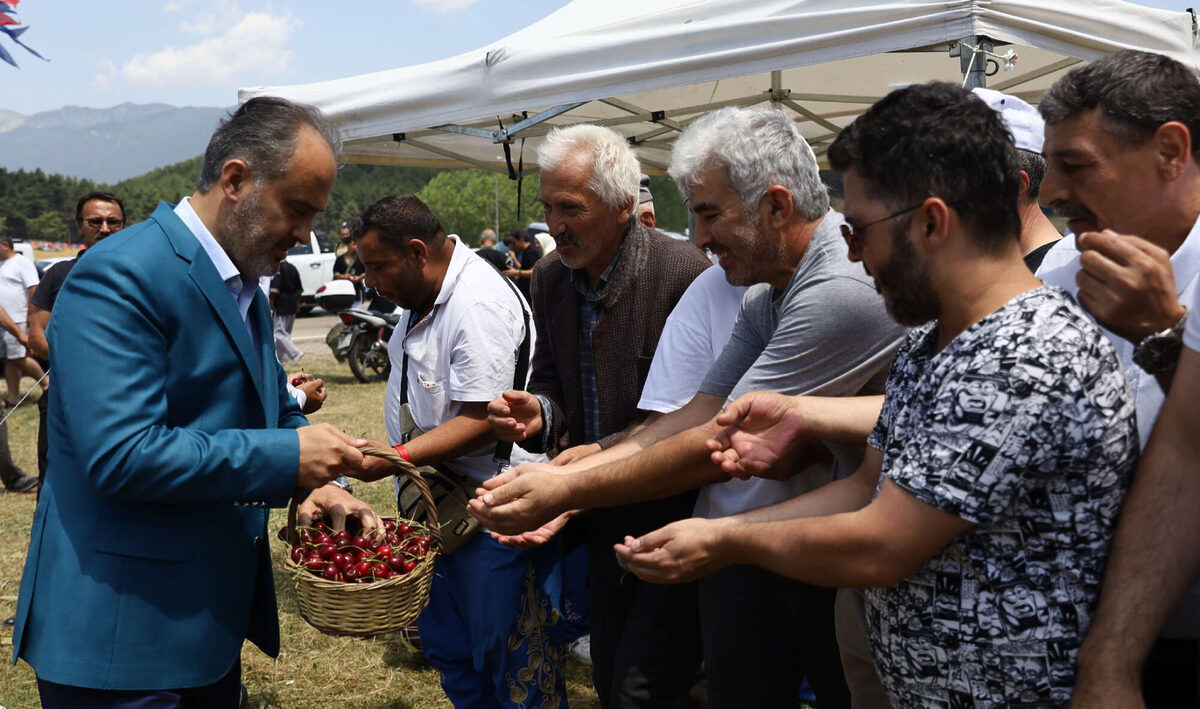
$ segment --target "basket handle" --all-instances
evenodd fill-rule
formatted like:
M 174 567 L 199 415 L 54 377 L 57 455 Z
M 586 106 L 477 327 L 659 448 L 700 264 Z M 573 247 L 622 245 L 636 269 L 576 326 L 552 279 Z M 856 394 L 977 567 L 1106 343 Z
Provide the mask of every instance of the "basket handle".
M 428 526 L 431 539 L 431 548 L 435 543 L 438 550 L 442 549 L 443 542 L 437 508 L 428 486 L 416 467 L 398 454 L 394 450 L 371 447 L 360 449 L 364 455 L 371 455 L 388 461 L 409 477 L 416 486 L 425 503 L 429 522 Z M 298 540 L 297 525 L 298 507 L 305 497 L 304 491 L 298 487 L 293 494 L 288 508 L 287 535 L 287 543 L 293 547 Z

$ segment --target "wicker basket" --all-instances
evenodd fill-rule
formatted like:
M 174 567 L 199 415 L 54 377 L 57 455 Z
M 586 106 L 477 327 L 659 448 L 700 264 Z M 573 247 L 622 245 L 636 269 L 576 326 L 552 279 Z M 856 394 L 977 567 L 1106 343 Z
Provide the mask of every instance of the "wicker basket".
M 388 460 L 414 480 L 426 503 L 430 544 L 427 554 L 411 572 L 388 579 L 359 584 L 332 581 L 313 575 L 285 554 L 285 564 L 291 573 L 300 613 L 304 620 L 323 633 L 340 636 L 369 637 L 396 632 L 412 624 L 428 602 L 435 560 L 443 546 L 436 506 L 428 489 L 416 468 L 391 450 L 365 447 L 363 453 Z M 297 506 L 300 500 L 298 495 L 291 500 L 288 515 L 289 546 L 297 537 Z

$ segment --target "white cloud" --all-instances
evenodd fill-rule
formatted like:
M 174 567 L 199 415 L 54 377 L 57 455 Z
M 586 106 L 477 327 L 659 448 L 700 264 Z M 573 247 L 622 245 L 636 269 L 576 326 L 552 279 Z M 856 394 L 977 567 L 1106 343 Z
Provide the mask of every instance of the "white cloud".
M 419 7 L 439 13 L 443 14 L 466 9 L 475 4 L 478 0 L 412 0 L 413 3 Z
M 137 55 L 119 69 L 122 78 L 131 84 L 154 87 L 162 87 L 186 84 L 201 86 L 221 86 L 254 77 L 270 80 L 286 70 L 294 57 L 294 53 L 286 48 L 291 35 L 302 23 L 290 14 L 274 15 L 264 12 L 253 12 L 241 17 L 219 36 L 208 38 L 197 44 L 183 48 L 169 47 L 154 53 Z
M 211 11 L 198 15 L 193 18 L 182 23 L 180 29 L 185 32 L 197 34 L 212 34 L 234 25 L 243 16 L 237 3 L 232 0 L 217 0 L 210 5 Z
M 164 13 L 173 13 L 181 11 L 183 8 L 183 2 L 180 0 L 171 0 L 164 5 L 163 10 Z
M 101 67 L 101 72 L 96 74 L 90 85 L 95 89 L 102 91 L 108 90 L 111 86 L 113 80 L 117 74 L 117 67 L 111 60 L 105 59 L 97 62 Z

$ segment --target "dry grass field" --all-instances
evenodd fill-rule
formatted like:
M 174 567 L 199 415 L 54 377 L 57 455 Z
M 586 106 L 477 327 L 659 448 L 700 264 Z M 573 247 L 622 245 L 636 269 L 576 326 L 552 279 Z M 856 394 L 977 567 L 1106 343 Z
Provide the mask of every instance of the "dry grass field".
M 292 590 L 281 565 L 284 543 L 273 539 L 282 636 L 282 653 L 274 661 L 249 644 L 243 651 L 243 680 L 249 689 L 251 708 L 280 707 L 302 709 L 337 706 L 358 709 L 431 709 L 451 706 L 439 687 L 437 671 L 411 654 L 393 637 L 362 640 L 323 636 L 305 623 L 297 613 Z M 382 415 L 383 383 L 366 385 L 355 382 L 346 364 L 337 363 L 330 354 L 305 357 L 305 370 L 325 379 L 330 394 L 323 410 L 311 417 L 313 422 L 329 422 L 347 432 L 381 440 L 386 439 Z M 0 619 L 14 614 L 34 506 L 34 495 L 0 494 Z M 39 706 L 33 672 L 24 662 L 11 667 L 12 637 L 9 627 L 0 631 L 0 652 L 5 660 L 0 667 L 0 709 L 26 709 Z M 37 413 L 33 395 L 9 420 L 10 447 L 15 460 L 27 473 L 36 474 L 36 445 Z M 590 669 L 570 660 L 567 669 L 570 706 L 584 709 L 599 707 L 590 684 Z M 390 480 L 357 486 L 357 492 L 380 511 L 394 511 Z M 273 531 L 285 524 L 285 510 L 274 510 L 270 519 Z M 24 380 L 23 389 L 32 386 L 32 380 Z

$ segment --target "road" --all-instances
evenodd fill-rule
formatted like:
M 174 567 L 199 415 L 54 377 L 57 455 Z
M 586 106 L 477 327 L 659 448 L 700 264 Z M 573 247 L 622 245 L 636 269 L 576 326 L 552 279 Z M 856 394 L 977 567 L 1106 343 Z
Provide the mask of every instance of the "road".
M 297 317 L 293 330 L 292 338 L 294 343 L 306 354 L 332 354 L 325 342 L 325 338 L 327 334 L 337 321 L 337 317 L 317 307 L 307 315 Z

